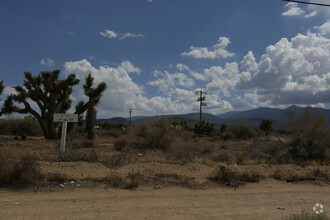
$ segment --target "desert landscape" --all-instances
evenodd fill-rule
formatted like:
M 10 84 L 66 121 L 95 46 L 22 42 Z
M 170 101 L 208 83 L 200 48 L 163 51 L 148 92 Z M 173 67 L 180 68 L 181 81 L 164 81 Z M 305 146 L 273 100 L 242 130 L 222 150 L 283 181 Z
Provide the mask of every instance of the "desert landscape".
M 330 220 L 330 9 L 329 0 L 218 1 L 196 0 L 167 1 L 155 0 L 62 0 L 52 1 L 0 0 L 0 139 L 0 220 L 15 219 L 197 219 L 260 220 L 270 219 L 289 220 Z
M 60 153 L 59 141 L 50 141 L 38 136 L 2 135 L 0 139 L 3 144 L 0 148 L 2 187 L 0 191 L 0 219 L 328 219 L 326 212 L 330 201 L 329 166 L 327 159 L 317 160 L 302 160 L 289 155 L 287 150 L 295 135 L 279 135 L 275 133 L 268 135 L 254 131 L 253 137 L 240 139 L 234 138 L 225 141 L 221 135 L 203 136 L 196 135 L 193 131 L 173 129 L 165 120 L 156 124 L 152 122 L 145 122 L 132 129 L 96 129 L 94 142 L 81 137 L 77 127 L 68 137 L 65 153 Z M 320 215 L 315 214 L 313 209 L 316 203 L 323 204 L 323 209 Z M 164 145 L 153 145 L 150 140 L 155 138 Z M 166 129 L 159 133 L 162 122 Z

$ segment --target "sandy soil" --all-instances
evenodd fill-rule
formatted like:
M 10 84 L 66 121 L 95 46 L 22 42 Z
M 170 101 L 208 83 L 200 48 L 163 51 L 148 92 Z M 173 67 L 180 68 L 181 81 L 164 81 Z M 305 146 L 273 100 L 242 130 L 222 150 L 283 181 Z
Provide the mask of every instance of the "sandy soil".
M 0 220 L 15 219 L 181 219 L 263 219 L 287 219 L 290 214 L 299 213 L 304 210 L 312 213 L 314 204 L 320 201 L 324 206 L 326 212 L 330 213 L 330 182 L 319 181 L 287 183 L 285 179 L 293 176 L 298 177 L 311 177 L 313 172 L 317 169 L 328 175 L 330 171 L 329 166 L 317 164 L 313 166 L 283 165 L 275 165 L 263 164 L 238 166 L 230 163 L 205 163 L 201 161 L 186 163 L 182 165 L 169 163 L 155 152 L 136 157 L 132 163 L 118 168 L 110 168 L 99 162 L 50 162 L 53 160 L 46 160 L 57 154 L 55 143 L 43 142 L 39 140 L 32 140 L 32 142 L 22 142 L 21 149 L 36 152 L 45 160 L 38 161 L 38 170 L 45 180 L 45 185 L 38 185 L 39 189 L 33 188 L 18 190 L 0 189 Z M 258 183 L 250 183 L 235 189 L 214 184 L 208 178 L 222 165 L 238 172 L 250 172 L 255 171 L 263 175 L 263 179 Z M 124 189 L 126 182 L 130 180 L 130 174 L 136 173 L 142 176 L 137 189 L 133 190 Z M 120 177 L 125 184 L 116 188 L 110 186 L 109 180 L 113 180 L 112 177 Z M 108 146 L 102 146 L 96 149 L 101 154 L 106 154 L 113 151 Z M 280 181 L 273 179 L 276 170 L 280 170 L 284 180 Z M 91 149 L 79 149 L 88 153 Z M 57 181 L 53 182 L 50 180 L 58 177 Z
M 16 192 L 5 190 L 0 190 L 0 219 L 283 219 L 294 213 L 299 213 L 303 210 L 312 212 L 314 204 L 321 201 L 325 205 L 325 210 L 330 209 L 330 186 L 326 184 L 298 183 L 289 183 L 268 179 L 259 183 L 252 183 L 237 189 L 222 187 L 203 189 L 190 189 L 175 187 L 166 187 L 159 189 L 144 187 L 131 190 L 108 188 L 100 185 L 92 187 L 79 187 L 59 189 L 55 192 L 44 191 L 40 192 Z

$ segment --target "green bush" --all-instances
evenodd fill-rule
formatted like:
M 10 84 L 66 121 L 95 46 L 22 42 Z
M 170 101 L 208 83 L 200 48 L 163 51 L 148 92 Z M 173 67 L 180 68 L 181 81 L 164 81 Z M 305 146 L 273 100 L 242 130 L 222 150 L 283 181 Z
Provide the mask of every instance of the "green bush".
M 193 130 L 195 134 L 202 136 L 212 136 L 212 135 L 214 131 L 214 124 L 209 123 L 204 120 L 203 121 L 196 123 L 194 127 L 194 130 Z
M 267 135 L 273 130 L 272 127 L 273 121 L 267 119 L 263 119 L 259 127 L 259 129 L 265 133 Z

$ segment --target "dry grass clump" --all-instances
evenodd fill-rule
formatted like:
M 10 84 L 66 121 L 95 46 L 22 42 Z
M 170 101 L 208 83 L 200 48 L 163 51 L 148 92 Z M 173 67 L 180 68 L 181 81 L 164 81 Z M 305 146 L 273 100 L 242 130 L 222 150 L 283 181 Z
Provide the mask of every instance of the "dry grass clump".
M 219 183 L 223 185 L 234 187 L 238 187 L 247 183 L 258 182 L 263 178 L 264 178 L 264 176 L 257 172 L 253 172 L 247 173 L 248 172 L 239 173 L 241 172 L 231 170 L 229 167 L 221 166 L 220 166 L 213 175 L 209 177 L 210 181 Z
M 86 139 L 72 139 L 74 140 L 69 140 L 66 144 L 66 148 L 71 149 L 90 148 L 92 148 L 96 147 L 94 143 L 94 141 Z
M 198 141 L 194 141 L 194 140 L 187 141 L 180 139 L 175 139 L 171 145 L 168 151 L 168 155 L 167 158 L 169 161 L 173 161 L 175 163 L 183 164 L 191 162 L 193 162 L 198 158 L 204 157 L 207 158 L 213 150 L 211 144 L 209 143 L 202 143 Z
M 23 186 L 31 184 L 36 183 L 40 176 L 40 175 L 37 169 L 37 156 L 21 152 L 17 147 L 2 146 L 0 149 L 0 185 L 9 186 Z
M 330 179 L 330 174 L 328 170 L 326 171 L 324 171 L 319 168 L 314 168 L 312 172 L 311 171 L 311 176 L 315 178 L 316 180 L 320 180 L 329 181 Z
M 99 160 L 99 155 L 96 151 L 95 149 L 92 149 L 88 151 L 71 150 L 67 150 L 66 152 L 59 155 L 58 161 L 65 162 L 83 161 L 88 162 L 98 162 Z
M 116 138 L 114 141 L 114 144 L 113 145 L 115 150 L 117 151 L 121 151 L 125 149 L 128 144 L 127 137 L 118 137 L 120 138 Z
M 138 170 L 137 172 L 133 171 L 133 172 L 128 173 L 126 177 L 122 177 L 117 175 L 112 175 L 108 177 L 103 179 L 99 179 L 98 181 L 106 184 L 111 187 L 118 187 L 124 189 L 135 189 L 139 187 L 144 181 L 145 183 L 145 178 Z
M 99 155 L 98 162 L 99 162 L 106 166 L 110 168 L 118 168 L 126 165 L 131 164 L 135 162 L 138 156 L 129 153 L 123 152 L 116 152 L 118 153 L 107 155 Z
M 320 214 L 305 212 L 307 211 L 303 211 L 299 214 L 294 214 L 290 215 L 288 219 L 291 220 L 330 220 L 330 219 L 324 212 Z
M 288 179 L 288 175 L 286 174 L 282 168 L 278 167 L 277 167 L 274 173 L 273 178 L 279 180 L 284 180 Z

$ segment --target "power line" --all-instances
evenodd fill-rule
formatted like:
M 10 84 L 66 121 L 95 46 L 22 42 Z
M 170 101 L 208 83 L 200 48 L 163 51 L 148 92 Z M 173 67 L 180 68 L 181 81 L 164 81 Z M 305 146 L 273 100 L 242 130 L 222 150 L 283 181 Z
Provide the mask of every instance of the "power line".
M 314 5 L 323 6 L 330 7 L 330 5 L 329 4 L 325 4 L 312 2 L 299 1 L 295 0 L 283 0 L 281 1 L 293 2 L 305 4 L 309 4 Z

